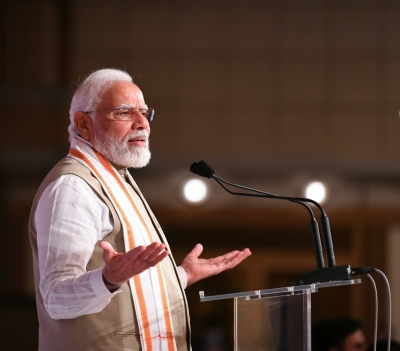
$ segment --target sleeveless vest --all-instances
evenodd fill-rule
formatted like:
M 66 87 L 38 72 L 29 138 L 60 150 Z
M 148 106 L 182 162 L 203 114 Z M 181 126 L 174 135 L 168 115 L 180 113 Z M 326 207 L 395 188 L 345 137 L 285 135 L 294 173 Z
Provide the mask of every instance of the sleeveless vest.
M 111 301 L 101 312 L 84 315 L 71 319 L 52 319 L 46 311 L 39 288 L 40 283 L 37 240 L 37 234 L 35 226 L 35 215 L 38 202 L 47 186 L 55 180 L 65 174 L 73 174 L 83 179 L 109 208 L 114 225 L 112 232 L 104 240 L 109 241 L 117 252 L 125 252 L 123 235 L 121 223 L 112 204 L 106 195 L 97 179 L 92 175 L 91 171 L 76 160 L 66 157 L 56 164 L 43 181 L 35 197 L 31 211 L 29 225 L 29 235 L 32 248 L 36 295 L 36 300 L 39 323 L 39 351 L 124 351 L 141 350 L 136 315 L 129 284 L 125 283 L 122 287 L 122 291 L 112 297 Z M 171 305 L 174 330 L 176 337 L 177 351 L 190 351 L 190 332 L 188 308 L 184 291 L 181 285 L 174 260 L 171 254 L 160 263 L 165 275 L 170 305 Z M 164 235 L 157 221 L 133 180 L 128 176 L 126 176 L 131 192 L 149 224 L 149 228 L 155 232 L 160 240 L 165 244 L 170 252 Z M 86 267 L 88 271 L 104 266 L 102 255 L 103 250 L 97 244 Z

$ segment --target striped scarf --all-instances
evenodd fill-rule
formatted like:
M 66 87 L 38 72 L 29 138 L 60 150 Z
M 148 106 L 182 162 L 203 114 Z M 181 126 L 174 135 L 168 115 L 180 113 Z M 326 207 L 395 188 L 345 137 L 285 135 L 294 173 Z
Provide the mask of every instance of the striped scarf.
M 129 282 L 135 307 L 142 347 L 143 351 L 176 351 L 176 346 L 174 335 L 171 315 L 163 272 L 160 263 L 129 279 Z M 129 191 L 128 186 L 116 170 L 101 154 L 97 152 L 87 140 L 75 136 L 71 142 L 71 147 L 68 156 L 75 159 L 90 169 L 101 185 L 114 207 L 122 224 L 126 252 L 142 245 L 146 246 L 155 241 L 141 214 L 138 210 Z

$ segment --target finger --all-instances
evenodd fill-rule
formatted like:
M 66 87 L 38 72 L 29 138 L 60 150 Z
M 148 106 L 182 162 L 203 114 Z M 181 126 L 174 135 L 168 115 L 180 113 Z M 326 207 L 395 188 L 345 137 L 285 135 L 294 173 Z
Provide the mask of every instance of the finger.
M 242 251 L 233 251 L 231 252 L 226 254 L 222 256 L 220 256 L 214 259 L 210 260 L 210 263 L 214 264 L 219 272 L 224 270 L 231 269 L 241 262 L 242 261 L 248 256 Z
M 247 248 L 243 250 L 242 251 L 246 258 L 250 256 L 252 254 L 250 250 L 250 249 Z
M 201 254 L 203 251 L 203 246 L 199 243 L 195 245 L 195 246 L 189 254 L 190 255 L 195 256 L 193 257 L 198 258 Z
M 112 246 L 109 242 L 105 241 L 100 241 L 99 245 L 103 250 L 103 259 L 105 262 L 106 263 L 110 262 L 114 255 L 117 254 L 114 250 Z
M 151 260 L 150 261 L 159 256 L 161 253 L 166 252 L 168 256 L 168 252 L 165 250 L 165 246 L 166 245 L 162 244 L 156 248 L 153 252 L 148 255 L 147 260 Z
M 155 242 L 147 246 L 143 246 L 139 247 L 142 249 L 136 251 L 132 250 L 132 259 L 142 260 L 146 260 L 150 257 L 156 256 L 162 251 L 165 249 L 165 245 L 159 242 Z
M 251 255 L 251 251 L 247 248 L 239 252 L 238 256 L 237 256 L 240 261 L 241 261 L 250 256 Z
M 251 254 L 250 250 L 246 249 L 245 250 L 238 252 L 238 254 L 234 257 L 232 259 L 227 265 L 229 265 L 231 269 L 232 268 L 234 267 L 245 259 L 249 256 L 251 255 Z
M 149 259 L 146 261 L 149 266 L 149 267 L 154 266 L 160 262 L 169 255 L 167 251 L 163 251 L 165 252 L 162 252 L 158 255 L 152 258 L 151 260 Z
M 138 270 L 142 271 L 146 269 L 155 265 L 167 256 L 169 254 L 165 250 L 165 245 L 159 242 L 155 242 L 150 245 L 146 246 L 141 246 L 134 249 L 130 251 L 126 254 L 125 261 L 126 265 Z M 164 252 L 166 253 L 159 257 L 158 256 Z
M 129 251 L 125 254 L 128 261 L 141 260 L 148 256 L 148 252 L 146 253 L 147 250 L 149 250 L 149 246 L 138 246 Z
M 168 256 L 168 252 L 164 250 L 164 246 L 162 243 L 161 246 L 151 246 L 146 247 L 142 253 L 135 258 L 131 260 L 131 262 L 135 262 L 135 269 L 140 270 L 140 272 L 154 266 L 160 262 L 166 257 Z
M 218 256 L 209 260 L 210 262 L 215 264 L 222 263 L 232 260 L 233 258 L 239 254 L 239 251 L 237 250 L 230 252 L 221 256 Z
M 236 250 L 222 256 L 221 257 L 222 259 L 226 261 L 239 259 L 240 258 L 242 260 L 246 258 L 251 255 L 251 254 L 250 250 L 246 248 L 247 249 L 245 249 L 241 251 Z

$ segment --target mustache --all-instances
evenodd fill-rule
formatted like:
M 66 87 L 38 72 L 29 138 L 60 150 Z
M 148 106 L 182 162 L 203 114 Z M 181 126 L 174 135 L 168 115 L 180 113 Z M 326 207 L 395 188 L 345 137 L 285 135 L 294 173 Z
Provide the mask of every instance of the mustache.
M 149 133 L 145 130 L 141 130 L 139 131 L 135 131 L 129 134 L 124 138 L 124 142 L 128 142 L 131 139 L 139 137 L 146 138 L 148 141 L 149 137 Z

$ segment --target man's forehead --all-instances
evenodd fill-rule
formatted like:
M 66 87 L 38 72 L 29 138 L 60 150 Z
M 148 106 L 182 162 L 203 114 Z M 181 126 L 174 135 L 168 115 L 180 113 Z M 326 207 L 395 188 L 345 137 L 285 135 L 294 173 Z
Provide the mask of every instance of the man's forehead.
M 110 103 L 120 105 L 128 105 L 135 106 L 139 104 L 142 105 L 144 104 L 144 98 L 142 93 L 138 86 L 131 82 L 124 81 L 118 82 L 114 84 L 108 89 L 105 91 L 101 97 L 101 103 Z

